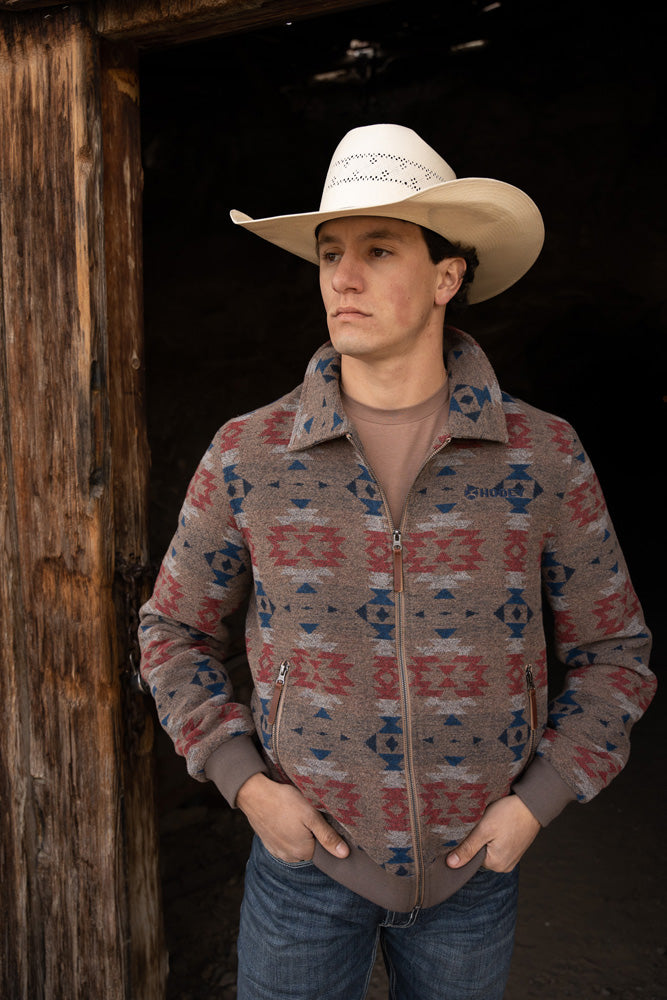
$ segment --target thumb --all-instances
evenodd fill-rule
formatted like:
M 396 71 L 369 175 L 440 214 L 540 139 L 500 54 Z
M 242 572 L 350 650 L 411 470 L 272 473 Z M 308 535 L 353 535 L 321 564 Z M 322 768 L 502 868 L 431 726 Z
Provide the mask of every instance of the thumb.
M 310 830 L 317 841 L 332 855 L 339 858 L 346 858 L 349 854 L 349 847 L 336 831 L 330 826 L 319 812 L 315 812 L 312 823 L 310 825 Z
M 446 859 L 447 865 L 452 868 L 459 868 L 466 864 L 481 850 L 486 846 L 487 840 L 480 832 L 477 826 L 458 846 L 455 850 L 448 855 Z

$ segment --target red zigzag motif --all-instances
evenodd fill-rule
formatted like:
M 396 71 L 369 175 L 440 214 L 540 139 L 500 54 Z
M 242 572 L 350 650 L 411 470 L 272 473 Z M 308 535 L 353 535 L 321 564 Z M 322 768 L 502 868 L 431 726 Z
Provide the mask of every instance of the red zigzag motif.
M 155 596 L 156 606 L 159 613 L 169 617 L 177 618 L 183 596 L 183 588 L 176 579 L 166 568 L 165 563 L 163 563 L 159 572 L 155 587 Z
M 214 475 L 200 465 L 190 485 L 188 493 L 188 502 L 198 509 L 204 509 L 211 506 L 213 502 L 213 497 L 217 490 Z
M 421 792 L 421 797 L 425 805 L 424 812 L 425 820 L 431 825 L 446 826 L 454 820 L 465 824 L 477 822 L 485 810 L 487 786 L 483 783 L 463 783 L 455 789 L 443 781 L 425 783 Z
M 335 528 L 316 525 L 306 528 L 289 525 L 275 526 L 268 535 L 271 547 L 270 555 L 276 566 L 303 566 L 306 562 L 315 567 L 338 567 L 345 558 L 341 548 L 345 538 L 337 532 Z
M 506 414 L 506 420 L 509 437 L 509 447 L 513 449 L 519 449 L 526 450 L 532 448 L 532 439 L 529 432 L 529 421 L 527 415 L 523 414 Z
M 444 664 L 440 657 L 432 656 L 415 657 L 410 660 L 409 667 L 413 687 L 418 696 L 438 698 L 453 695 L 460 698 L 479 696 L 487 685 L 483 677 L 487 667 L 482 661 L 481 657 L 458 655 L 451 658 L 450 662 Z
M 595 602 L 593 612 L 598 621 L 597 630 L 609 635 L 618 633 L 622 630 L 624 621 L 632 618 L 639 613 L 639 605 L 635 594 L 627 579 L 622 593 L 613 594 Z
M 584 482 L 574 489 L 568 504 L 573 513 L 573 517 L 581 528 L 598 520 L 605 507 L 598 479 L 594 476 L 592 480 Z
M 362 796 L 356 791 L 354 783 L 328 779 L 322 784 L 318 784 L 312 777 L 300 775 L 294 780 L 303 793 L 308 797 L 311 802 L 316 802 L 321 810 L 332 813 L 342 822 L 354 826 L 362 814 L 356 807 L 356 803 Z
M 429 573 L 441 571 L 469 572 L 476 570 L 483 559 L 481 550 L 484 540 L 479 531 L 473 530 L 455 529 L 444 535 L 434 531 L 410 533 L 404 543 L 404 562 L 409 572 L 420 573 Z

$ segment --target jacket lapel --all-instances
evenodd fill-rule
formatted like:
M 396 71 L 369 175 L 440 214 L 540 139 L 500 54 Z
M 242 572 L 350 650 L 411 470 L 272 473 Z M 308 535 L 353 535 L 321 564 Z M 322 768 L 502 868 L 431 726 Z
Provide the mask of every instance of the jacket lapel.
M 496 441 L 507 444 L 508 436 L 501 391 L 492 368 L 484 353 L 472 337 L 454 328 L 445 327 L 445 358 L 450 380 L 450 406 L 448 432 L 452 437 Z M 309 363 L 304 380 L 288 450 L 297 451 L 344 436 L 353 429 L 344 411 L 340 395 L 340 357 L 328 341 L 318 350 Z

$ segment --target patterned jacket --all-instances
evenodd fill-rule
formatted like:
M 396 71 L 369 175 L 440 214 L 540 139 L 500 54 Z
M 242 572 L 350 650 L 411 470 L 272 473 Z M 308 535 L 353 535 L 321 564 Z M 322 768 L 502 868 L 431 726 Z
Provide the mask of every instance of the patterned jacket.
M 488 360 L 471 337 L 448 327 L 445 344 L 451 391 L 449 422 L 411 488 L 400 524 L 392 524 L 386 503 L 340 402 L 338 357 L 329 343 L 314 354 L 301 387 L 271 405 L 230 421 L 218 432 L 190 484 L 175 536 L 163 562 L 153 596 L 141 611 L 142 672 L 156 700 L 159 716 L 194 777 L 204 780 L 213 760 L 230 803 L 247 776 L 263 769 L 277 780 L 293 782 L 345 838 L 353 852 L 342 862 L 317 847 L 314 862 L 338 880 L 389 909 L 404 910 L 438 902 L 459 887 L 483 861 L 483 854 L 459 871 L 447 869 L 443 858 L 476 824 L 489 803 L 514 791 L 545 825 L 572 799 L 589 800 L 619 772 L 627 759 L 629 730 L 651 700 L 656 681 L 647 666 L 650 639 L 591 464 L 569 424 L 501 393 Z M 245 615 L 245 643 L 254 685 L 250 705 L 235 703 L 226 666 L 233 625 Z M 555 655 L 567 671 L 563 690 L 549 705 L 543 597 L 553 612 Z

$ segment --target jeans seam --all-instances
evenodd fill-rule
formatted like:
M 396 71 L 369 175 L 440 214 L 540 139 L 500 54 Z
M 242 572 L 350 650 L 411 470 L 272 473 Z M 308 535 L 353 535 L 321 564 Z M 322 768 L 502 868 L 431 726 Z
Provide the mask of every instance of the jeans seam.
M 390 955 L 384 944 L 384 939 L 382 942 L 382 951 L 388 983 L 388 1000 L 395 1000 L 396 996 L 396 983 L 397 981 L 395 968 Z
M 376 929 L 375 940 L 367 975 L 366 980 L 359 1000 L 363 1000 L 366 996 L 369 987 L 373 972 L 377 955 L 378 944 L 381 931 L 379 925 Z
M 264 844 L 260 841 L 264 850 L 270 859 L 279 865 L 288 870 L 300 869 L 314 864 L 312 859 L 306 859 L 294 862 L 290 862 L 273 855 Z

